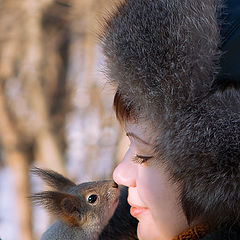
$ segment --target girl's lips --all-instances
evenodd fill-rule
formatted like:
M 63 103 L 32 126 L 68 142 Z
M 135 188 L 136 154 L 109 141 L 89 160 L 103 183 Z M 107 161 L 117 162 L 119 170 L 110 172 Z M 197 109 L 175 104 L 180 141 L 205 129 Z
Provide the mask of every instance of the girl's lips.
M 137 218 L 136 217 L 141 214 L 147 210 L 147 208 L 141 207 L 133 207 L 133 205 L 130 209 L 130 213 L 133 217 Z

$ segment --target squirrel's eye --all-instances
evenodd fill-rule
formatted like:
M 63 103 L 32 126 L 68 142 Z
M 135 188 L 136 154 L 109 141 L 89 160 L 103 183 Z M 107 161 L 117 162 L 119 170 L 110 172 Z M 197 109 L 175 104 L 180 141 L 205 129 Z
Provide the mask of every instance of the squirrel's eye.
M 93 194 L 89 196 L 87 200 L 88 202 L 92 204 L 95 203 L 98 197 L 97 195 Z

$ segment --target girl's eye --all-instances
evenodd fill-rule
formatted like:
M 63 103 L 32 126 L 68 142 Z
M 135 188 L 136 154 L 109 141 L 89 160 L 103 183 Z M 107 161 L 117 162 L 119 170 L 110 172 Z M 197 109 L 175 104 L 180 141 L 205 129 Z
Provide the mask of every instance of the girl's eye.
M 90 204 L 94 204 L 96 201 L 98 197 L 97 195 L 93 194 L 89 196 L 87 200 Z
M 134 162 L 140 164 L 142 164 L 146 162 L 150 159 L 154 157 L 152 156 L 144 156 L 136 154 L 133 159 Z

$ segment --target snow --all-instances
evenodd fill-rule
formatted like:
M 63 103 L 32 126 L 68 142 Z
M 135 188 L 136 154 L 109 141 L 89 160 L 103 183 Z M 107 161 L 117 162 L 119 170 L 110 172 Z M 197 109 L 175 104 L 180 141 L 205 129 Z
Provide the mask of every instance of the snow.
M 16 200 L 15 202 L 16 197 L 15 195 L 14 188 L 11 175 L 12 175 L 11 169 L 7 167 L 0 169 L 0 223 L 0 238 L 3 240 L 17 240 L 18 233 L 19 231 L 15 214 L 16 212 Z

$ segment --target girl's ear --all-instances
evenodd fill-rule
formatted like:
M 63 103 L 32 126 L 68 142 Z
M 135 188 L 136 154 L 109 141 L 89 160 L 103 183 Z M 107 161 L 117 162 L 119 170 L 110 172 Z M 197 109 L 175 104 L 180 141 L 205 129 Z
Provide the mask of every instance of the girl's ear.
M 51 170 L 40 169 L 40 168 L 35 167 L 31 169 L 31 173 L 38 176 L 48 185 L 56 190 L 61 191 L 66 191 L 72 187 L 76 186 L 76 184 L 71 181 L 60 174 Z
M 86 219 L 83 214 L 82 211 L 83 204 L 81 202 L 76 196 L 66 193 L 59 192 L 53 191 L 44 191 L 44 192 L 33 194 L 30 198 L 34 204 L 36 204 L 44 207 L 51 213 L 57 216 L 58 219 L 62 221 L 71 226 L 80 226 L 84 223 Z

